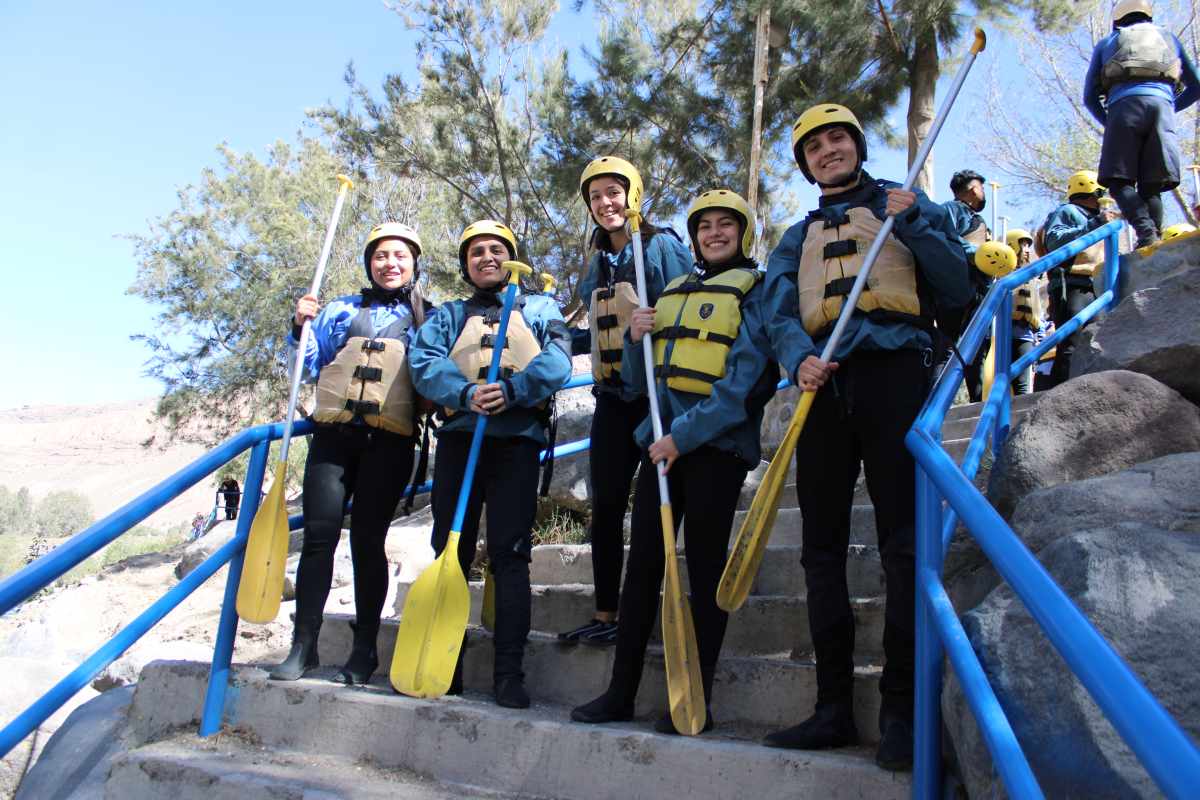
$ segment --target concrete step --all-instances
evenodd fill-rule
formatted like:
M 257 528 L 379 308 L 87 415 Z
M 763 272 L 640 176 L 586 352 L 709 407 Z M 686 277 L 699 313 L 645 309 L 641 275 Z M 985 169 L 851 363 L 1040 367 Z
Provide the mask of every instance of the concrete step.
M 730 615 L 722 652 L 732 655 L 746 655 L 790 653 L 802 658 L 812 653 L 805 597 L 783 595 L 759 595 L 749 597 L 741 609 Z M 532 630 L 550 634 L 571 630 L 591 618 L 595 609 L 594 590 L 589 583 L 532 586 Z M 856 622 L 856 658 L 859 663 L 881 663 L 884 600 L 880 597 L 851 599 L 851 606 Z M 484 585 L 476 581 L 470 585 L 471 601 L 470 624 L 478 625 Z M 661 642 L 657 619 L 652 641 Z
M 553 585 L 564 584 L 590 584 L 593 580 L 591 545 L 546 545 L 533 548 L 530 580 L 535 584 Z M 804 574 L 800 562 L 801 548 L 797 545 L 781 545 L 769 544 L 751 592 L 754 595 L 786 595 L 803 596 L 805 592 Z M 850 546 L 847 569 L 849 590 L 852 597 L 867 597 L 880 595 L 883 591 L 883 575 L 876 546 L 855 544 Z M 686 576 L 686 559 L 681 553 L 678 558 L 680 574 Z M 628 558 L 628 546 L 624 550 Z
M 359 760 L 273 750 L 240 741 L 235 736 L 201 739 L 191 733 L 180 733 L 169 739 L 146 745 L 121 755 L 114 762 L 105 785 L 105 796 L 125 800 L 148 800 L 168 797 L 174 800 L 326 800 L 340 799 L 385 800 L 401 797 L 416 800 L 454 800 L 458 798 L 516 798 L 511 792 L 499 795 L 459 785 L 440 785 L 402 769 L 381 769 Z
M 947 412 L 944 422 L 949 422 L 965 418 L 978 417 L 984 403 L 968 403 L 950 407 Z M 1012 398 L 1011 408 L 1014 412 L 1028 410 L 1041 396 L 1037 393 L 1027 395 L 1023 395 Z
M 800 509 L 794 506 L 779 508 L 769 540 L 769 545 L 801 545 L 803 541 L 802 518 Z M 851 522 L 849 540 L 851 544 L 876 544 L 877 539 L 873 506 L 868 505 L 854 505 L 851 511 Z M 735 513 L 732 537 L 736 537 L 747 514 L 743 509 Z M 795 495 L 793 491 L 792 496 L 794 502 Z
M 713 718 L 724 725 L 776 728 L 789 726 L 808 716 L 816 701 L 816 678 L 813 660 L 797 660 L 782 654 L 771 656 L 722 656 L 714 678 Z M 551 635 L 536 633 L 529 638 L 524 663 L 527 686 L 535 702 L 574 707 L 601 695 L 610 681 L 615 648 L 563 644 Z M 483 628 L 470 627 L 464 658 L 464 683 L 467 690 L 490 694 L 493 687 L 493 639 Z M 667 711 L 665 674 L 661 646 L 650 646 L 637 702 L 637 715 L 653 719 Z M 878 688 L 879 667 L 857 667 L 855 675 L 855 712 L 863 742 L 877 742 Z M 327 614 L 320 638 L 320 657 L 330 676 L 346 658 L 352 643 L 351 616 Z M 382 665 L 389 665 L 398 626 L 386 622 L 378 640 Z M 380 666 L 380 680 L 384 680 L 387 666 Z
M 753 797 L 757 800 L 808 798 L 907 798 L 911 791 L 910 776 L 882 771 L 872 763 L 870 747 L 811 752 L 769 750 L 754 741 L 762 731 L 719 730 L 697 737 L 655 735 L 645 722 L 589 726 L 568 722 L 566 708 L 540 704 L 523 711 L 503 709 L 476 697 L 423 700 L 397 696 L 380 685 L 350 689 L 324 681 L 272 682 L 261 669 L 241 667 L 233 669 L 234 689 L 227 698 L 226 711 L 231 725 L 243 736 L 274 752 L 302 753 L 371 764 L 380 769 L 404 769 L 441 783 L 481 786 L 497 792 L 566 800 L 633 800 L 668 797 L 709 798 Z M 196 730 L 209 666 L 185 662 L 153 662 L 142 671 L 129 721 L 139 741 L 149 741 L 180 729 Z

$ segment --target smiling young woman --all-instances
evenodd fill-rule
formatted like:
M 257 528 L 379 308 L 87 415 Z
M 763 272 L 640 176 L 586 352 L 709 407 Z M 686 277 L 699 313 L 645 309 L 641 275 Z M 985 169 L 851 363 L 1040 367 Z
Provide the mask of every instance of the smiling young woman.
M 304 320 L 314 320 L 303 365 L 307 376 L 316 380 L 316 430 L 310 443 L 303 483 L 304 535 L 296 582 L 296 610 L 292 648 L 286 660 L 271 671 L 273 680 L 295 680 L 317 665 L 317 640 L 332 579 L 335 548 L 340 537 L 346 501 L 353 497 L 350 532 L 356 616 L 352 654 L 335 679 L 346 684 L 366 683 L 378 665 L 376 640 L 389 577 L 383 542 L 395 509 L 411 473 L 417 429 L 416 400 L 409 369 L 409 352 L 415 331 L 431 310 L 414 285 L 422 243 L 415 229 L 391 221 L 372 228 L 364 247 L 364 268 L 370 284 L 360 295 L 338 298 L 321 309 L 315 296 L 307 295 L 298 300 L 288 344 L 295 348 Z

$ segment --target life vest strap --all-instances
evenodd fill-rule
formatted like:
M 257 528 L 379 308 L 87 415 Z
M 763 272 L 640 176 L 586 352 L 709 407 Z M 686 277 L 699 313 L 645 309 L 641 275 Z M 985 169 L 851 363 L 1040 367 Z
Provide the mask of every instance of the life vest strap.
M 596 299 L 601 300 L 611 300 L 615 295 L 615 288 L 611 286 L 603 288 L 596 289 Z
M 515 370 L 510 367 L 501 367 L 498 372 L 497 380 L 504 379 L 509 379 L 515 374 Z M 480 380 L 486 380 L 489 367 L 480 367 L 477 377 Z
M 619 326 L 619 320 L 617 314 L 608 314 L 597 317 L 596 324 L 598 329 L 602 331 L 611 329 Z
M 690 294 L 699 292 L 717 294 L 730 294 L 738 297 L 739 301 L 745 296 L 745 291 L 736 286 L 724 284 L 699 282 L 689 280 L 672 287 L 668 287 L 660 294 L 660 298 L 664 296 L 682 294 Z
M 370 367 L 362 365 L 355 366 L 353 374 L 354 378 L 365 381 L 376 382 L 381 381 L 383 376 L 383 370 L 379 367 Z
M 832 280 L 826 284 L 824 291 L 824 297 L 827 298 L 839 296 L 847 296 L 851 293 L 856 277 L 845 277 Z
M 835 241 L 825 244 L 823 251 L 823 258 L 826 260 L 854 255 L 858 253 L 858 242 L 852 239 Z
M 356 415 L 378 415 L 380 412 L 380 404 L 375 401 L 359 401 L 347 399 L 345 404 L 346 410 L 350 411 Z
M 602 363 L 615 364 L 620 364 L 622 360 L 623 352 L 622 350 L 615 349 L 611 350 L 601 350 L 600 353 Z
M 1029 305 L 1020 304 L 1016 306 L 1016 311 L 1032 314 L 1034 309 Z
M 681 367 L 677 365 L 657 365 L 654 370 L 656 378 L 668 379 L 673 378 L 689 378 L 702 381 L 709 383 L 715 383 L 721 376 L 714 375 L 697 370 Z
M 368 351 L 381 352 L 386 350 L 386 342 L 379 339 L 368 339 L 362 343 L 362 351 Z
M 732 347 L 736 339 L 725 335 L 701 329 L 682 326 L 670 326 L 653 333 L 653 338 L 667 340 L 692 338 L 704 341 L 708 341 Z
M 496 334 L 492 333 L 483 333 L 480 338 L 480 344 L 481 348 L 490 349 L 494 349 L 495 347 Z M 504 349 L 509 349 L 509 342 L 506 340 L 504 343 Z

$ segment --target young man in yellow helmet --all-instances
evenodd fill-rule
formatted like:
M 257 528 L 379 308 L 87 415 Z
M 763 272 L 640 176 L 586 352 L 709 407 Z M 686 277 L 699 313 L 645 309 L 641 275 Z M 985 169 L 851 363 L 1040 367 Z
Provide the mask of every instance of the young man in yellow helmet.
M 605 694 L 572 711 L 572 719 L 589 724 L 631 719 L 647 646 L 656 618 L 665 569 L 656 463 L 665 462 L 675 525 L 687 520 L 686 551 L 692 612 L 706 703 L 711 700 L 714 674 L 729 615 L 716 606 L 716 589 L 725 564 L 733 519 L 745 475 L 760 459 L 759 437 L 763 407 L 774 393 L 778 370 L 768 357 L 770 346 L 763 316 L 761 274 L 751 256 L 754 238 L 754 222 L 746 201 L 730 190 L 714 190 L 700 195 L 688 210 L 687 225 L 696 255 L 695 271 L 669 282 L 653 308 L 639 308 L 633 312 L 622 359 L 622 378 L 641 393 L 647 390 L 642 338 L 651 334 L 664 436 L 654 442 L 652 423 L 647 417 L 635 431 L 642 456 L 633 507 L 630 552 L 620 603 L 620 618 L 612 676 Z M 677 733 L 668 713 L 654 725 L 660 733 Z M 704 730 L 714 725 L 710 712 Z
M 626 230 L 626 208 L 641 209 L 643 182 L 636 168 L 626 160 L 609 155 L 591 161 L 580 176 L 580 191 L 595 226 L 588 272 L 579 285 L 579 298 L 589 305 L 589 328 L 573 334 L 573 355 L 591 354 L 596 403 L 590 431 L 590 483 L 591 511 L 590 536 L 596 609 L 592 618 L 575 628 L 559 634 L 559 641 L 609 647 L 616 642 L 620 584 L 624 549 L 623 525 L 633 476 L 641 455 L 633 433 L 649 412 L 646 396 L 621 383 L 623 340 L 632 310 L 638 306 L 632 241 Z M 648 298 L 653 303 L 668 282 L 691 271 L 691 255 L 673 233 L 643 222 L 641 227 Z
M 1175 127 L 1175 113 L 1184 110 L 1200 98 L 1200 78 L 1176 36 L 1153 23 L 1153 9 L 1149 0 L 1118 0 L 1113 9 L 1113 32 L 1095 46 L 1085 81 L 1084 99 L 1087 109 L 1104 128 L 1098 182 L 1107 187 L 1136 234 L 1138 248 L 1151 245 L 1159 240 L 1164 219 L 1160 192 L 1173 190 L 1180 183 L 1180 152 Z
M 879 765 L 893 770 L 911 767 L 913 702 L 915 467 L 903 439 L 927 396 L 933 365 L 931 326 L 934 307 L 964 307 L 972 297 L 966 257 L 947 212 L 920 192 L 905 192 L 894 182 L 875 180 L 862 169 L 868 154 L 865 133 L 852 111 L 840 105 L 822 104 L 803 112 L 792 130 L 793 153 L 804 176 L 822 189 L 818 207 L 786 232 L 769 259 L 766 283 L 767 325 L 774 353 L 787 374 L 804 390 L 818 391 L 796 450 L 796 484 L 804 531 L 802 561 L 805 571 L 809 623 L 816 656 L 818 692 L 815 714 L 799 725 L 767 736 L 766 745 L 810 750 L 851 745 L 859 740 L 852 713 L 854 623 L 847 590 L 846 566 L 855 483 L 862 464 L 875 513 L 879 548 L 886 579 L 885 663 L 881 681 Z M 830 363 L 819 357 L 876 233 L 889 215 L 896 221 Z
M 460 537 L 458 555 L 465 575 L 474 559 L 482 504 L 486 502 L 489 567 L 495 583 L 494 698 L 499 705 L 516 709 L 530 706 L 522 665 L 531 612 L 530 584 L 531 532 L 536 510 L 540 450 L 546 445 L 544 405 L 571 374 L 569 333 L 553 297 L 520 294 L 510 316 L 498 382 L 485 384 L 509 275 L 502 262 L 516 258 L 517 237 L 503 224 L 486 219 L 468 226 L 460 237 L 459 260 L 462 277 L 472 288 L 471 297 L 442 304 L 418 333 L 411 355 L 413 381 L 422 395 L 444 408 L 445 423 L 439 428 L 432 497 L 434 520 L 432 544 L 438 554 L 446 545 L 464 475 L 477 415 L 489 416 Z M 450 693 L 462 691 L 462 652 Z
M 337 298 L 320 308 L 317 297 L 308 294 L 298 300 L 287 343 L 296 347 L 305 321 L 313 320 L 304 360 L 305 376 L 316 381 L 315 431 L 309 445 L 303 481 L 304 534 L 296 581 L 296 608 L 292 648 L 284 662 L 271 669 L 271 679 L 292 681 L 318 665 L 317 640 L 332 579 L 335 550 L 341 535 L 347 500 L 352 498 L 350 545 L 354 573 L 355 617 L 352 652 L 334 680 L 351 685 L 367 682 L 378 665 L 376 640 L 388 586 L 388 566 L 384 548 L 386 533 L 412 469 L 416 429 L 415 397 L 408 364 L 414 333 L 431 311 L 416 286 L 422 243 L 416 231 L 400 222 L 387 222 L 370 230 L 362 252 L 369 285 L 359 295 Z
M 1022 285 L 1013 291 L 1012 317 L 1012 338 L 1011 357 L 1014 362 L 1032 350 L 1044 325 L 1045 311 L 1042 298 L 1045 279 L 1038 277 Z M 1013 228 L 1007 232 L 1005 242 L 1017 255 L 1017 269 L 1027 266 L 1033 259 L 1034 236 L 1026 230 Z M 1033 368 L 1029 367 L 1012 381 L 1012 390 L 1015 395 L 1029 394 L 1033 392 Z
M 1099 202 L 1105 191 L 1098 181 L 1096 172 L 1085 170 L 1074 173 L 1067 181 L 1066 201 L 1049 214 L 1043 226 L 1046 251 L 1052 252 L 1116 218 L 1116 213 L 1110 209 L 1102 209 Z M 1103 239 L 1048 273 L 1048 288 L 1051 313 L 1055 326 L 1060 327 L 1095 299 L 1093 277 L 1104 265 L 1104 243 Z M 1052 388 L 1067 380 L 1070 372 L 1070 364 L 1077 338 L 1077 333 L 1059 342 L 1047 387 Z

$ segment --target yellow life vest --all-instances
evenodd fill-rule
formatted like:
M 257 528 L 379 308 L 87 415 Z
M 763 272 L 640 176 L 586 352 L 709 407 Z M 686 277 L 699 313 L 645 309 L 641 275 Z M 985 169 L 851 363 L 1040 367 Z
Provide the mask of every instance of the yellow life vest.
M 1069 271 L 1072 276 L 1093 277 L 1098 268 L 1102 268 L 1104 261 L 1104 251 L 1105 243 L 1102 239 L 1075 256 L 1071 263 Z
M 978 214 L 973 214 L 972 220 L 976 225 L 966 233 L 962 237 L 967 243 L 977 247 L 993 239 L 990 230 L 986 224 Z
M 850 292 L 872 242 L 883 223 L 866 206 L 848 208 L 840 215 L 833 209 L 811 215 L 802 248 L 798 272 L 799 307 L 802 324 L 810 336 L 817 337 L 835 324 L 845 299 Z M 915 260 L 910 250 L 894 235 L 889 235 L 885 241 L 857 304 L 857 309 L 877 318 L 893 319 L 919 325 L 927 324 L 928 314 L 923 308 L 918 291 Z
M 652 331 L 656 377 L 665 378 L 668 388 L 707 396 L 712 394 L 712 385 L 724 376 L 727 357 L 740 329 L 742 317 L 740 310 L 742 300 L 762 277 L 762 273 L 752 268 L 732 268 L 706 279 L 694 274 L 680 277 L 669 283 L 656 302 L 655 326 Z
M 621 281 L 606 287 L 599 287 L 592 291 L 589 310 L 589 322 L 591 330 L 591 356 L 593 376 L 597 383 L 619 383 L 624 334 L 628 327 L 632 311 L 640 306 L 635 287 L 627 281 Z
M 1020 286 L 1013 291 L 1012 320 L 1023 322 L 1032 330 L 1036 331 L 1042 328 L 1042 301 L 1039 280 L 1035 278 L 1029 282 Z
M 369 305 L 364 304 L 351 322 L 345 342 L 332 362 L 324 366 L 319 373 L 316 392 L 316 408 L 312 418 L 319 423 L 348 423 L 358 416 L 368 425 L 402 435 L 412 435 L 414 428 L 414 391 L 409 368 L 405 336 L 412 319 L 398 320 L 377 333 L 373 329 Z
M 483 308 L 468 301 L 467 318 L 449 356 L 467 380 L 481 385 L 487 382 L 487 375 L 491 362 L 502 309 L 497 306 Z M 521 312 L 524 305 L 524 297 L 519 297 L 514 305 L 508 324 L 504 346 L 501 356 L 499 378 L 507 378 L 525 368 L 541 351 L 541 346 L 526 322 Z M 458 412 L 451 409 L 445 409 L 448 416 Z

